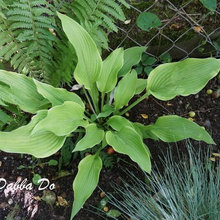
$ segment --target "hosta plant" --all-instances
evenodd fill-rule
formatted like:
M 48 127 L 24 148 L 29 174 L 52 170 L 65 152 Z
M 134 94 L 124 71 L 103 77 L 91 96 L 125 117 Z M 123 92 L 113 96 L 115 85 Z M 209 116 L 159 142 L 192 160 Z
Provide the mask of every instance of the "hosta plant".
M 204 129 L 193 122 L 175 115 L 162 116 L 153 124 L 145 126 L 139 123 L 132 123 L 122 115 L 150 95 L 162 100 L 169 100 L 179 95 L 185 96 L 196 93 L 202 89 L 211 78 L 215 77 L 220 69 L 220 60 L 212 58 L 204 59 L 189 59 L 179 62 L 160 65 L 151 72 L 147 81 L 143 79 L 138 79 L 136 71 L 131 68 L 140 61 L 141 53 L 146 49 L 137 47 L 124 50 L 120 48 L 113 51 L 103 62 L 95 43 L 85 29 L 76 22 L 65 15 L 58 13 L 64 32 L 75 49 L 78 58 L 78 62 L 74 72 L 74 77 L 78 84 L 72 88 L 81 88 L 84 94 L 81 99 L 76 93 L 60 88 L 56 88 L 20 74 L 0 70 L 0 105 L 16 105 L 22 110 L 33 114 L 31 121 L 26 125 L 10 132 L 0 132 L 0 149 L 7 152 L 30 154 L 39 158 L 47 157 L 58 151 L 62 146 L 66 138 L 72 134 L 84 134 L 75 146 L 74 151 L 82 151 L 93 147 L 97 150 L 95 154 L 87 156 L 79 163 L 78 172 L 73 183 L 74 197 L 71 219 L 74 217 L 97 186 L 102 164 L 99 154 L 107 145 L 112 146 L 115 151 L 127 155 L 145 171 L 151 173 L 150 152 L 142 140 L 148 138 L 170 142 L 175 142 L 187 138 L 204 141 L 210 144 L 215 144 L 208 133 Z M 143 94 L 133 103 L 129 102 L 134 95 Z M 85 100 L 89 104 L 91 112 L 86 109 L 84 105 Z

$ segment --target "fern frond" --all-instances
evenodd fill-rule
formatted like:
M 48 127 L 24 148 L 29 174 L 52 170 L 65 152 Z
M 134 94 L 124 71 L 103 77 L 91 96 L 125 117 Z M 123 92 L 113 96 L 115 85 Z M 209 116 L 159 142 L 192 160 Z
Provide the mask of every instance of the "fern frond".
M 121 21 L 125 20 L 125 16 L 121 8 L 121 4 L 122 5 L 129 8 L 129 4 L 124 0 L 79 0 L 69 1 L 57 0 L 55 2 L 55 6 L 61 8 L 60 10 L 65 12 L 68 16 L 73 18 L 79 22 L 90 34 L 96 42 L 99 47 L 103 47 L 107 49 L 108 48 L 106 31 L 110 32 L 114 31 L 117 32 L 117 27 L 115 24 L 117 20 Z M 96 35 L 94 31 L 93 31 L 96 27 Z
M 0 45 L 0 55 L 4 60 L 8 61 L 10 60 L 12 66 L 20 72 L 26 72 L 31 76 L 39 79 L 43 76 L 47 76 L 47 80 L 51 74 L 54 74 L 55 61 L 53 60 L 54 46 L 58 40 L 49 30 L 55 30 L 56 28 L 53 9 L 46 0 L 18 0 L 14 1 L 12 5 L 8 6 L 9 9 L 6 15 L 7 17 L 0 26 L 5 28 L 1 32 L 2 36 L 8 36 L 7 41 L 1 42 Z M 1 40 L 1 34 L 0 37 Z

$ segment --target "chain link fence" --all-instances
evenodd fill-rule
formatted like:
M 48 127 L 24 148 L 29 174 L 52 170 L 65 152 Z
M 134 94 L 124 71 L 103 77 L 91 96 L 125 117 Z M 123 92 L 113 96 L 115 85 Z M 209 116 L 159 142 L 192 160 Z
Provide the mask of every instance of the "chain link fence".
M 199 0 L 178 1 L 176 0 L 147 0 L 143 1 L 133 0 L 129 1 L 130 9 L 124 9 L 126 16 L 126 21 L 118 23 L 118 33 L 113 33 L 109 34 L 110 44 L 110 49 L 113 50 L 118 47 L 122 47 L 127 48 L 133 46 L 146 46 L 147 48 L 146 53 L 150 56 L 154 57 L 159 61 L 161 56 L 168 54 L 172 57 L 173 60 L 181 60 L 190 57 L 220 57 L 220 1 L 218 0 L 216 11 L 210 11 L 203 6 Z M 156 28 L 152 28 L 149 32 L 141 30 L 137 25 L 136 21 L 138 17 L 142 12 L 150 12 L 155 14 L 160 18 L 162 25 Z

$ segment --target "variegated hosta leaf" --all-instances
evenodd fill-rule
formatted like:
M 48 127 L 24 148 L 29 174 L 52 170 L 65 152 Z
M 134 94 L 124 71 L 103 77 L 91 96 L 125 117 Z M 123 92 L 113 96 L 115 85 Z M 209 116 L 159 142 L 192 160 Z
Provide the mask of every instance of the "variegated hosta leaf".
M 68 101 L 67 101 L 63 103 L 65 104 L 59 105 L 54 107 L 49 110 L 47 115 L 44 119 L 39 122 L 33 130 L 32 134 L 36 134 L 41 132 L 44 131 L 48 131 L 52 132 L 58 136 L 64 136 L 69 134 L 75 130 L 80 126 L 86 126 L 87 122 L 83 120 L 84 116 L 84 109 L 78 104 L 74 102 Z
M 149 125 L 144 127 L 146 127 L 143 131 L 144 134 L 144 130 L 149 133 L 150 132 L 151 132 L 156 136 L 163 141 L 168 142 L 174 142 L 189 138 L 191 138 L 200 141 L 200 140 L 210 144 L 216 144 L 206 130 L 190 120 L 174 115 L 167 115 L 169 116 L 165 116 L 159 117 L 154 125 Z
M 49 101 L 44 98 L 43 96 L 38 93 L 35 85 L 32 79 L 20 74 L 2 70 L 0 70 L 0 99 L 7 103 L 17 105 L 23 110 L 27 112 L 34 113 L 43 108 L 48 107 Z
M 73 152 L 77 151 L 81 151 L 85 150 L 89 148 L 91 148 L 98 144 L 103 140 L 104 136 L 104 130 L 101 129 L 97 127 L 97 126 L 94 122 L 93 124 L 89 124 L 86 128 L 86 133 L 84 137 L 79 141 L 73 151 Z
M 84 105 L 80 97 L 72 92 L 68 92 L 66 89 L 56 88 L 47 84 L 38 81 L 28 77 L 24 75 L 19 74 L 2 70 L 0 70 L 0 104 L 5 105 L 8 103 L 19 106 L 22 110 L 27 112 L 34 113 L 42 109 L 46 109 L 52 104 L 53 106 L 62 104 L 66 101 L 72 101 L 77 103 L 83 107 L 84 109 Z
M 132 72 L 125 75 L 119 82 L 116 88 L 115 87 L 114 97 L 115 109 L 117 110 L 121 109 L 124 105 L 128 104 L 129 100 L 134 96 L 136 88 L 137 78 L 137 74 L 135 70 L 132 71 Z
M 135 94 L 139 94 L 144 91 L 145 88 L 146 90 L 147 83 L 147 79 L 137 79 L 136 89 Z
M 117 76 L 120 69 L 122 68 L 124 60 L 124 50 L 121 48 L 119 48 L 114 51 L 104 60 L 103 65 L 102 71 L 100 76 L 97 82 L 97 86 L 99 91 L 103 93 L 106 93 L 112 91 L 115 86 L 116 86 L 118 77 Z
M 38 93 L 39 93 L 45 98 L 51 102 L 53 106 L 64 104 L 63 103 L 66 101 L 72 101 L 77 103 L 83 107 L 81 108 L 84 108 L 84 104 L 80 97 L 74 93 L 72 92 L 68 92 L 67 90 L 60 88 L 56 88 L 48 84 L 43 83 L 36 80 L 34 80 L 34 82 L 36 85 Z
M 100 157 L 96 155 L 90 155 L 86 157 L 79 163 L 78 170 L 78 172 L 76 176 L 73 184 L 74 196 L 74 200 L 72 210 L 71 219 L 75 218 L 74 217 L 82 207 L 85 202 L 90 196 L 95 189 L 98 183 L 99 179 L 100 172 L 102 167 L 102 161 Z
M 220 59 L 210 58 L 204 59 L 200 59 L 190 58 L 183 61 L 178 62 L 174 63 L 169 63 L 160 65 L 151 72 L 148 78 L 147 85 L 147 89 L 148 93 L 152 95 L 161 100 L 169 100 L 179 95 L 185 96 L 198 93 L 207 83 L 211 79 L 217 75 L 220 70 Z
M 74 72 L 74 76 L 77 82 L 84 85 L 86 89 L 88 89 L 92 90 L 94 85 L 94 84 L 99 77 L 101 72 L 102 66 L 102 62 L 101 57 L 95 43 L 92 39 L 91 37 L 86 30 L 75 21 L 67 16 L 60 13 L 57 13 L 61 21 L 63 29 L 66 35 L 70 42 L 73 46 L 76 52 L 78 58 L 78 62 L 76 68 Z
M 131 127 L 133 126 L 132 122 L 131 122 L 127 119 L 121 116 L 116 115 L 114 116 L 113 116 L 108 120 L 106 124 L 111 126 L 114 130 L 119 131 L 124 127 L 126 126 Z
M 117 132 L 109 131 L 106 134 L 106 140 L 109 145 L 112 146 L 115 151 L 124 154 L 128 155 L 134 162 L 138 163 L 139 166 L 144 170 L 149 173 L 151 172 L 151 168 L 150 153 L 147 147 L 143 142 L 142 139 L 138 133 L 132 127 L 126 126 Z
M 142 53 L 146 50 L 146 47 L 133 47 L 126 49 L 124 52 L 124 64 L 120 71 L 119 70 L 118 76 L 123 76 L 127 74 L 127 73 L 131 71 L 132 66 L 133 66 L 139 63 L 140 62 Z
M 19 128 L 10 132 L 0 132 L 0 150 L 11 153 L 21 153 L 30 154 L 38 158 L 42 158 L 47 157 L 54 154 L 55 153 L 61 148 L 64 143 L 66 137 L 64 136 L 57 136 L 53 133 L 48 131 L 41 132 L 33 135 L 31 134 L 34 127 L 42 120 L 47 116 L 47 110 L 42 110 L 37 113 L 37 115 L 32 118 L 31 122 L 27 125 Z

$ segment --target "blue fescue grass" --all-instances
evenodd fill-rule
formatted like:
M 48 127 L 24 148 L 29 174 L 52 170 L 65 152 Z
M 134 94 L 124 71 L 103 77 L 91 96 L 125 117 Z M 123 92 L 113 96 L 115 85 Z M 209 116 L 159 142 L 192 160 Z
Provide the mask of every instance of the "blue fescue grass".
M 210 150 L 206 150 L 203 152 L 200 150 L 195 150 L 189 143 L 187 149 L 187 157 L 178 152 L 178 156 L 174 157 L 170 151 L 161 160 L 164 168 L 163 172 L 157 168 L 153 170 L 151 176 L 146 174 L 146 182 L 142 181 L 132 173 L 128 171 L 128 174 L 132 180 L 131 183 L 123 182 L 122 186 L 115 185 L 116 196 L 112 196 L 111 203 L 116 207 L 126 216 L 133 220 L 220 220 L 220 157 L 214 157 L 216 161 L 214 162 L 210 160 L 211 154 Z

